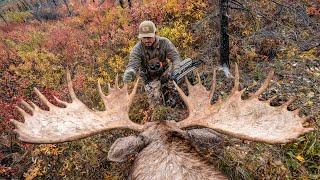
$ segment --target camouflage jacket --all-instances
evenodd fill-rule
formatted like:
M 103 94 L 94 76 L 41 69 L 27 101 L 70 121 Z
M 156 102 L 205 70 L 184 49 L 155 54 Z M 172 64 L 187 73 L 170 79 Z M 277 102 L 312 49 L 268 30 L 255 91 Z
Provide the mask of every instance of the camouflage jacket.
M 140 75 L 143 79 L 145 83 L 147 83 L 156 79 L 160 78 L 163 73 L 168 69 L 168 60 L 172 61 L 173 68 L 177 67 L 180 61 L 181 63 L 181 58 L 177 50 L 173 44 L 170 40 L 164 37 L 156 36 L 156 41 L 152 47 L 145 47 L 141 42 L 141 41 L 136 44 L 132 50 L 129 57 L 129 62 L 126 68 L 129 69 L 134 69 L 137 73 L 140 68 Z

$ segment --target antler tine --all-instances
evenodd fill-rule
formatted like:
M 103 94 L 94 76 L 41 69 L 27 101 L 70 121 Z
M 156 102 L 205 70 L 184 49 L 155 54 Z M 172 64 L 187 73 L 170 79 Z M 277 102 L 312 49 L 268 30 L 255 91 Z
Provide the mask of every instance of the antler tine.
M 276 95 L 272 97 L 267 100 L 268 104 L 270 104 L 273 100 L 277 98 L 277 96 Z
M 10 123 L 11 121 L 15 126 L 16 127 L 18 128 L 16 129 L 21 129 L 23 127 L 23 123 L 18 121 L 14 119 L 10 119 Z
M 22 130 L 21 125 L 20 127 L 16 125 L 18 124 L 16 123 L 20 123 L 20 122 L 12 120 L 10 121 L 18 128 L 13 130 L 13 131 L 18 134 L 19 134 L 19 140 L 23 141 L 24 142 L 30 142 L 31 144 L 32 138 L 33 137 L 31 137 L 26 133 Z
M 79 99 L 77 98 L 73 88 L 71 77 L 71 75 L 69 69 L 66 70 L 67 76 L 67 84 L 70 96 L 71 96 L 72 101 L 77 100 Z
M 237 63 L 235 63 L 235 73 L 234 86 L 232 90 L 231 94 L 233 94 L 238 91 L 239 91 L 239 83 L 240 85 L 239 81 L 240 77 L 239 76 L 239 69 Z
M 175 81 L 173 81 L 173 83 L 179 94 L 190 110 L 191 106 L 191 105 L 189 101 L 188 96 L 186 96 L 186 95 L 181 88 L 177 85 Z
M 301 108 L 298 108 L 294 110 L 293 113 L 297 116 L 299 116 L 300 110 L 301 112 Z
M 119 84 L 119 77 L 117 73 L 116 75 L 115 83 L 115 87 L 118 91 L 120 89 Z
M 303 124 L 304 123 L 312 117 L 311 115 L 309 116 L 307 116 L 300 119 L 300 122 Z
M 272 79 L 274 75 L 274 70 L 271 70 L 268 75 L 266 80 L 265 80 L 263 84 L 259 89 L 260 90 L 258 90 L 250 97 L 252 98 L 256 98 L 260 95 L 268 88 L 269 84 Z
M 65 106 L 67 106 L 69 103 L 61 100 L 55 96 L 53 96 L 56 101 L 60 104 L 61 104 Z
M 288 101 L 284 103 L 281 107 L 286 108 L 296 100 L 296 97 L 291 97 Z
M 29 106 L 31 105 L 26 102 L 27 101 L 21 100 L 21 104 L 33 113 L 34 112 L 34 108 L 31 106 Z
M 98 80 L 98 84 L 97 85 L 99 94 L 101 97 L 105 97 L 105 95 L 102 90 L 100 82 L 100 80 Z
M 48 101 L 48 99 L 36 88 L 34 88 L 34 90 L 37 95 L 40 99 L 49 109 L 49 110 L 54 107 L 54 105 Z
M 218 69 L 214 68 L 213 71 L 213 76 L 212 80 L 210 93 L 209 96 L 209 101 L 210 101 L 215 91 L 216 83 L 216 70 Z
M 15 107 L 24 118 L 28 117 L 32 116 L 26 112 L 24 111 L 26 110 L 24 110 L 18 106 L 15 106 Z
M 130 95 L 129 96 L 128 103 L 128 107 L 130 107 L 133 101 L 133 99 L 136 93 L 138 85 L 140 78 L 138 78 L 136 83 L 135 84 L 133 89 Z M 125 84 L 125 87 L 127 91 L 127 84 Z
M 32 105 L 34 109 L 34 111 L 39 111 L 40 109 L 34 102 L 30 102 L 31 106 Z
M 107 83 L 108 88 L 109 92 L 113 90 L 113 88 L 112 88 L 110 83 Z
M 103 100 L 103 102 L 106 109 L 108 106 L 107 101 L 103 99 L 106 99 L 107 97 L 103 92 L 99 79 L 98 81 L 98 85 L 97 83 L 98 89 L 98 91 L 100 96 Z M 108 82 L 109 94 L 111 90 L 112 90 L 110 85 Z
M 201 84 L 202 84 L 202 81 L 199 73 L 198 70 L 195 70 L 197 77 L 198 83 Z
M 304 128 L 303 131 L 303 133 L 307 133 L 311 132 L 315 130 L 314 128 Z
M 195 85 L 193 86 L 199 86 L 199 88 L 201 88 L 205 91 L 207 91 L 205 86 L 202 85 L 202 81 L 199 73 L 198 70 L 195 70 L 197 75 L 198 83 Z
M 187 85 L 189 91 L 191 89 L 193 85 L 191 84 L 187 77 L 185 77 L 185 81 Z
M 27 133 L 31 130 L 26 129 L 25 123 L 20 122 L 14 119 L 10 119 L 10 122 L 14 124 L 16 128 L 16 129 L 12 130 L 19 135 L 19 139 L 22 141 L 26 142 L 30 142 L 36 137 L 29 136 L 31 135 Z
M 35 137 L 28 133 L 30 130 L 27 128 L 26 128 L 25 124 L 20 122 L 13 119 L 11 119 L 11 122 L 18 128 L 14 129 L 14 132 L 18 134 L 19 136 L 19 140 L 24 141 L 22 142 L 38 143 L 40 143 L 36 141 L 38 140 L 36 139 L 41 138 L 40 136 L 36 137 Z

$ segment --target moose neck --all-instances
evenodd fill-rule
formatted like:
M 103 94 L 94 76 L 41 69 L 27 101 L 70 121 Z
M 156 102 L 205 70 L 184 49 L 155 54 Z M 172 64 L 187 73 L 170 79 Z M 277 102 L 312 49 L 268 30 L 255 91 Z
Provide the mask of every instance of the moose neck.
M 171 133 L 172 127 L 170 127 L 165 123 L 158 123 L 147 130 L 151 135 L 152 140 L 151 140 L 150 144 L 141 151 L 136 158 L 132 171 L 131 176 L 132 179 L 201 179 L 228 179 L 212 165 L 208 163 L 203 159 L 201 157 L 190 144 L 188 141 Z M 150 131 L 155 132 L 155 133 L 150 133 Z M 158 133 L 158 135 L 154 134 Z

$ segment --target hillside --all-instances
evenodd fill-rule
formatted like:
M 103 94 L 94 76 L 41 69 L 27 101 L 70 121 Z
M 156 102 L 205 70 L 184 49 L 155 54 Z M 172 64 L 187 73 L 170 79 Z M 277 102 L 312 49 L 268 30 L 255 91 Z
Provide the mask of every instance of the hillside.
M 107 154 L 113 142 L 120 137 L 137 134 L 128 130 L 113 130 L 81 140 L 59 144 L 46 144 L 38 145 L 24 143 L 18 140 L 9 119 L 16 119 L 23 122 L 23 118 L 14 107 L 23 99 L 29 102 L 33 101 L 42 108 L 47 109 L 32 90 L 36 86 L 53 104 L 58 105 L 53 96 L 69 101 L 67 85 L 65 79 L 65 69 L 70 68 L 76 93 L 81 101 L 90 108 L 101 111 L 104 107 L 95 84 L 99 81 L 106 92 L 108 83 L 115 84 L 116 74 L 122 76 L 128 61 L 129 53 L 137 42 L 138 26 L 142 20 L 152 20 L 157 26 L 158 34 L 171 40 L 183 58 L 189 57 L 195 60 L 200 60 L 205 62 L 198 70 L 205 86 L 209 89 L 212 79 L 213 69 L 219 66 L 219 24 L 218 7 L 215 1 L 207 0 L 158 0 L 132 1 L 132 8 L 124 1 L 124 6 L 120 7 L 119 2 L 106 0 L 100 3 L 77 1 L 42 1 L 41 7 L 33 5 L 33 1 L 23 0 L 27 8 L 14 3 L 8 4 L 15 10 L 9 11 L 8 6 L 2 9 L 0 19 L 0 132 L 0 179 L 45 179 L 49 177 L 55 179 L 124 179 L 128 177 L 134 157 L 123 163 L 110 162 L 107 158 Z M 259 99 L 264 100 L 277 96 L 271 102 L 271 106 L 279 106 L 292 97 L 296 97 L 295 101 L 287 108 L 291 111 L 301 107 L 300 116 L 311 116 L 305 124 L 306 127 L 314 127 L 315 131 L 302 136 L 296 142 L 278 145 L 272 145 L 242 140 L 222 135 L 222 142 L 217 148 L 208 143 L 196 148 L 204 159 L 214 164 L 231 179 L 320 179 L 320 138 L 319 134 L 320 112 L 320 12 L 320 4 L 319 0 L 307 1 L 302 0 L 296 1 L 285 0 L 269 1 L 238 0 L 230 2 L 229 23 L 231 70 L 233 74 L 235 62 L 240 66 L 240 87 L 245 89 L 243 100 L 259 88 L 270 70 L 274 69 L 275 75 L 268 89 Z M 151 112 L 148 104 L 146 95 L 141 84 L 130 110 L 130 119 L 135 122 L 141 124 L 151 120 L 167 119 L 181 121 L 187 114 L 186 108 L 173 108 L 162 106 Z M 212 102 L 219 98 L 225 100 L 230 93 L 234 79 L 226 77 L 222 71 L 217 71 L 217 85 Z M 0 0 L 0 5 L 6 2 Z

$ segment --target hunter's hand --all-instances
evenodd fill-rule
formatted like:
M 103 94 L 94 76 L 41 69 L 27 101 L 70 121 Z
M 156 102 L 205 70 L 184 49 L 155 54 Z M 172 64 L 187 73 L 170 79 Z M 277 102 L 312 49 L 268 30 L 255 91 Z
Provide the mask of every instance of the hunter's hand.
M 123 82 L 126 83 L 132 82 L 135 78 L 135 75 L 136 73 L 134 69 L 129 69 L 125 70 L 123 77 Z

